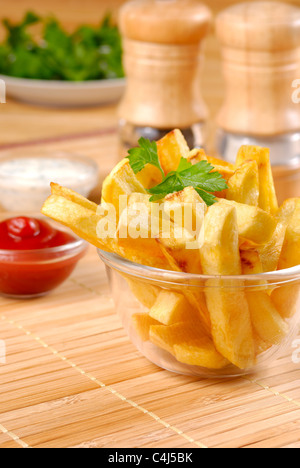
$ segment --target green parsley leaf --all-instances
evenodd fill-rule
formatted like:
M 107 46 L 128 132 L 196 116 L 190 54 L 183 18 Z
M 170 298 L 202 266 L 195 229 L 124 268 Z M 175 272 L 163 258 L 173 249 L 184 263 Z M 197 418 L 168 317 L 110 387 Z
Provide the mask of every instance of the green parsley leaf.
M 151 164 L 159 169 L 163 176 L 163 182 L 147 191 L 152 195 L 150 201 L 153 202 L 163 199 L 169 194 L 181 191 L 188 187 L 193 187 L 208 206 L 212 205 L 216 202 L 216 198 L 212 193 L 224 190 L 228 188 L 226 181 L 219 172 L 214 172 L 214 167 L 205 160 L 193 165 L 183 157 L 176 171 L 171 172 L 165 176 L 158 157 L 157 144 L 142 137 L 139 141 L 140 147 L 130 150 L 128 157 L 132 168 L 135 174 L 141 171 L 147 164 Z
M 148 164 L 150 164 L 156 167 L 161 171 L 163 178 L 165 177 L 164 172 L 160 164 L 156 142 L 152 142 L 142 137 L 139 141 L 139 147 L 131 149 L 128 156 L 131 167 L 136 175 L 138 173 Z

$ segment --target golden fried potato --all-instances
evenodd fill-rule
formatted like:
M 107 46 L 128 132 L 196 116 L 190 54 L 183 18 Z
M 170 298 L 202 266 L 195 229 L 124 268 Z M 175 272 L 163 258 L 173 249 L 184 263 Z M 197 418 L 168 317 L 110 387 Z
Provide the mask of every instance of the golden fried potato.
M 289 328 L 286 322 L 282 318 L 276 308 L 268 294 L 262 291 L 255 291 L 247 293 L 247 300 L 248 302 L 253 326 L 258 336 L 267 344 L 280 344 L 283 338 L 288 334 Z
M 150 339 L 150 330 L 151 326 L 155 326 L 159 325 L 159 322 L 158 322 L 153 319 L 146 313 L 142 314 L 136 314 L 132 315 L 131 319 L 131 323 L 134 329 L 137 333 L 143 342 L 149 341 Z
M 245 294 L 242 289 L 237 289 L 237 281 L 233 281 L 232 289 L 226 280 L 218 279 L 207 280 L 207 286 L 205 294 L 212 325 L 212 334 L 214 342 L 218 351 L 231 362 L 241 369 L 251 367 L 254 363 L 254 343 L 249 309 Z M 210 207 L 204 221 L 204 244 L 201 250 L 201 261 L 204 274 L 217 276 L 242 275 L 241 266 L 236 209 L 232 206 L 218 203 Z
M 279 261 L 278 269 L 284 269 L 289 268 L 300 265 L 300 198 L 295 200 L 295 208 L 291 216 L 288 221 L 286 233 Z
M 250 292 L 246 292 L 252 323 L 256 335 L 264 343 L 266 347 L 275 344 L 279 344 L 289 331 L 289 327 L 281 317 L 270 297 L 267 291 L 258 290 L 257 287 L 255 291 L 250 289 Z M 258 251 L 241 251 L 242 269 L 243 275 L 259 274 L 263 273 L 263 266 Z
M 55 183 L 51 183 L 51 191 L 52 195 L 55 195 L 60 196 L 90 210 L 96 213 L 97 213 L 98 207 L 97 203 L 92 202 L 81 195 L 77 193 L 72 190 L 61 186 Z
M 46 201 L 41 211 L 44 215 L 70 228 L 74 233 L 102 250 L 110 252 L 114 252 L 124 257 L 125 253 L 114 238 L 102 238 L 98 236 L 98 230 L 99 224 L 103 219 L 103 217 L 86 207 L 72 201 L 68 198 L 56 195 L 51 195 Z
M 135 279 L 134 280 L 130 278 L 126 278 L 132 293 L 138 301 L 144 306 L 149 309 L 153 307 L 161 291 L 161 288 L 143 282 Z
M 190 323 L 181 323 L 169 326 L 150 326 L 150 341 L 157 346 L 165 350 L 175 356 L 178 361 L 187 364 L 213 369 L 220 369 L 228 365 L 228 361 L 221 356 L 216 350 L 211 340 L 204 335 L 200 325 L 195 322 Z
M 150 310 L 149 314 L 152 318 L 165 325 L 170 325 L 175 324 L 181 322 L 191 321 L 197 319 L 197 312 L 193 309 L 188 301 L 184 295 L 173 291 L 162 290 L 159 294 L 154 304 Z
M 220 199 L 218 203 L 226 206 L 230 206 L 236 209 L 239 236 L 256 244 L 266 244 L 271 238 L 277 226 L 277 222 L 274 217 L 261 209 L 256 207 L 238 203 L 231 200 Z
M 259 175 L 259 187 L 260 191 L 259 196 L 259 207 L 265 211 L 272 214 L 276 214 L 278 209 L 278 203 L 276 195 L 272 170 L 270 162 L 270 153 L 269 149 L 256 146 L 242 146 L 239 151 L 237 156 L 236 165 L 237 168 L 247 161 L 256 161 L 258 165 Z
M 243 204 L 254 206 L 258 206 L 259 200 L 259 178 L 258 165 L 256 161 L 253 160 L 246 162 L 237 168 L 234 174 L 228 181 L 228 189 L 226 193 L 226 198 Z
M 158 154 L 161 166 L 165 173 L 166 174 L 173 171 L 176 171 L 182 158 L 186 158 L 188 155 L 190 150 L 184 137 L 180 130 L 174 130 L 157 142 Z
M 294 199 L 286 202 L 280 211 L 280 216 L 289 216 L 289 213 L 292 213 L 288 221 L 285 237 L 278 265 L 278 269 L 286 269 L 291 268 L 300 264 L 300 199 Z M 300 284 L 294 284 L 290 285 L 281 286 L 274 290 L 271 296 L 274 303 L 281 316 L 284 318 L 290 318 L 295 315 L 300 295 Z

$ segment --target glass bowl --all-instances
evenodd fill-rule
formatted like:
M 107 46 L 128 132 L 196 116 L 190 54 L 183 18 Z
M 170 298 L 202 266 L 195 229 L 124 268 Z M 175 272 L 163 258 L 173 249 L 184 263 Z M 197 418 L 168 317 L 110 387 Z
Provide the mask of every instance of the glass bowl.
M 205 377 L 232 377 L 248 374 L 262 370 L 282 355 L 298 333 L 300 310 L 300 266 L 289 269 L 258 275 L 227 277 L 212 277 L 161 270 L 133 263 L 116 255 L 98 250 L 99 255 L 105 264 L 115 303 L 116 310 L 131 341 L 148 360 L 162 368 L 177 373 Z M 250 365 L 238 366 L 231 363 L 227 360 L 220 365 L 220 361 L 203 365 L 195 365 L 194 361 L 193 348 L 186 333 L 186 325 L 182 323 L 177 326 L 178 342 L 176 346 L 166 346 L 153 330 L 168 330 L 154 327 L 161 324 L 156 322 L 149 316 L 149 312 L 162 290 L 183 295 L 185 298 L 196 300 L 207 308 L 208 300 L 213 301 L 221 297 L 231 305 L 231 316 L 234 320 L 235 314 L 243 312 L 243 307 L 251 306 L 252 332 L 256 358 Z M 199 320 L 193 314 L 189 319 L 188 328 L 193 336 Z M 268 316 L 269 308 L 274 315 L 271 328 Z M 281 328 L 279 333 L 276 327 L 276 316 Z M 267 308 L 266 319 L 262 320 L 265 308 Z M 234 336 L 234 340 L 239 340 L 240 336 Z M 211 329 L 207 333 L 211 336 Z M 202 363 L 204 356 L 200 356 Z M 191 355 L 193 360 L 191 365 Z
M 76 236 L 68 229 L 63 227 L 59 224 L 44 217 L 40 214 L 33 214 L 31 213 L 27 215 L 46 220 L 51 225 L 74 236 L 74 242 L 62 246 L 37 250 L 0 250 L 0 295 L 6 297 L 21 299 L 29 299 L 43 296 L 59 286 L 70 276 L 79 261 L 87 251 L 88 245 L 86 242 Z M 0 222 L 5 220 L 14 216 L 15 214 L 2 213 L 0 216 Z

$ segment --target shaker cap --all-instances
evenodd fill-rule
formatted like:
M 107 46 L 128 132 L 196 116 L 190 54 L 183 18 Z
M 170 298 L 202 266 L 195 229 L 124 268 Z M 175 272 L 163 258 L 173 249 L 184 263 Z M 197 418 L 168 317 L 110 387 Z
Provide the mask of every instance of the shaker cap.
M 296 48 L 300 46 L 300 8 L 290 4 L 272 1 L 253 1 L 235 5 L 226 9 L 218 15 L 216 22 L 217 34 L 223 45 L 233 48 L 244 49 L 255 51 L 281 51 Z
M 208 32 L 212 19 L 212 15 L 208 7 L 198 0 L 132 0 L 121 8 L 119 21 L 121 32 L 126 38 L 138 41 L 165 44 L 192 44 L 200 42 Z

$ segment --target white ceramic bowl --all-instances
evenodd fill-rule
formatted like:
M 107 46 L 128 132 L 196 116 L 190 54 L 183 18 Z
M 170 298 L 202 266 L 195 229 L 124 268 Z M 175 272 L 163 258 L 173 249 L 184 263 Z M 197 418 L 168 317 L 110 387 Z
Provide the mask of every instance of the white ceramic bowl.
M 117 101 L 121 98 L 125 89 L 126 79 L 121 79 L 103 80 L 80 82 L 58 81 L 37 80 L 18 78 L 0 75 L 0 79 L 4 81 L 6 85 L 6 95 L 15 99 L 32 104 L 57 107 L 86 107 L 106 104 Z

